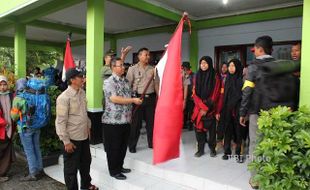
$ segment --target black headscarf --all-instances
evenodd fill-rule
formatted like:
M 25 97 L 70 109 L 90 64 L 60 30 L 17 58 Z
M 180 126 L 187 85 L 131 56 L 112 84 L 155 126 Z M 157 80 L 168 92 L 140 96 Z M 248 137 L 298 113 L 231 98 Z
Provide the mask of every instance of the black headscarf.
M 240 101 L 242 97 L 242 93 L 241 91 L 243 83 L 242 77 L 243 71 L 243 67 L 241 62 L 237 59 L 232 59 L 232 60 L 228 62 L 228 67 L 230 64 L 234 64 L 236 69 L 235 73 L 233 74 L 228 73 L 225 84 L 225 86 L 224 91 L 225 89 L 224 96 L 223 109 L 227 111 L 224 112 L 230 112 L 234 109 L 236 109 L 236 107 Z M 237 112 L 239 111 L 237 110 L 236 110 Z
M 224 62 L 223 62 L 220 69 L 220 73 L 223 74 L 227 74 L 228 72 L 227 70 L 226 73 L 222 73 L 222 69 L 223 65 L 226 65 L 228 69 L 228 63 Z
M 223 106 L 217 132 L 220 139 L 223 138 L 224 134 L 225 128 L 230 122 L 231 124 L 232 112 L 234 111 L 238 119 L 238 114 L 241 101 L 242 97 L 242 91 L 241 91 L 243 83 L 242 76 L 243 72 L 243 68 L 241 62 L 237 59 L 233 59 L 228 62 L 228 68 L 230 64 L 234 64 L 236 69 L 235 73 L 230 75 L 229 71 L 228 71 L 224 89 L 224 97 Z
M 201 98 L 202 100 L 206 100 L 209 98 L 213 91 L 215 85 L 216 79 L 215 77 L 216 73 L 213 67 L 213 62 L 211 57 L 207 56 L 204 56 L 200 59 L 199 64 L 199 69 L 196 75 L 196 86 L 195 88 L 197 96 Z M 208 66 L 208 69 L 205 71 L 201 70 L 200 65 L 203 60 L 207 62 Z

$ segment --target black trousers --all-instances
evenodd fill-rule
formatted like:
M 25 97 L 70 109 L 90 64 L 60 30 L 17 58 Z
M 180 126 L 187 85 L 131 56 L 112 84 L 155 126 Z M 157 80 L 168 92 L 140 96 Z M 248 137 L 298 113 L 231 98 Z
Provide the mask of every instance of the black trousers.
M 240 155 L 241 153 L 241 147 L 242 141 L 247 134 L 247 127 L 242 127 L 239 123 L 238 119 L 233 117 L 231 117 L 227 123 L 224 130 L 224 153 L 228 155 L 230 155 L 232 154 L 231 147 L 231 142 L 232 140 L 237 144 L 235 152 L 236 155 Z
M 135 149 L 140 135 L 140 131 L 142 127 L 142 120 L 145 120 L 146 124 L 146 128 L 147 134 L 148 145 L 150 148 L 153 147 L 153 137 L 154 119 L 156 103 L 156 94 L 154 93 L 152 94 L 148 96 L 150 97 L 145 97 L 143 102 L 135 112 L 133 116 L 132 117 L 131 129 L 129 141 L 129 149 Z M 133 109 L 134 111 L 135 109 L 135 105 Z
M 193 124 L 192 123 L 191 118 L 193 111 L 194 107 L 194 103 L 193 100 L 189 99 L 186 101 L 186 105 L 183 114 L 184 112 L 184 126 L 188 126 L 186 127 L 191 128 Z
M 128 144 L 128 140 L 130 132 L 130 124 L 123 124 L 119 125 L 115 124 L 116 125 L 110 124 L 103 124 L 104 142 L 107 157 L 108 167 L 110 175 L 115 175 L 121 173 L 121 170 L 123 166 Z
M 64 157 L 64 173 L 65 183 L 68 190 L 78 190 L 77 173 L 78 169 L 81 177 L 81 189 L 87 189 L 90 187 L 91 183 L 90 169 L 91 159 L 90 148 L 89 143 L 89 139 L 81 141 L 77 141 L 71 140 L 71 141 L 76 147 L 76 148 L 73 153 L 67 153 L 65 150 L 63 155 Z
M 209 133 L 208 144 L 209 147 L 211 151 L 215 151 L 216 143 L 216 119 L 213 117 L 205 120 L 203 120 L 203 124 L 205 129 L 207 129 L 207 131 L 206 132 L 202 131 L 197 131 L 197 128 L 195 131 L 196 135 L 196 139 L 198 143 L 198 151 L 200 151 L 204 152 L 204 147 L 206 142 L 207 132 Z

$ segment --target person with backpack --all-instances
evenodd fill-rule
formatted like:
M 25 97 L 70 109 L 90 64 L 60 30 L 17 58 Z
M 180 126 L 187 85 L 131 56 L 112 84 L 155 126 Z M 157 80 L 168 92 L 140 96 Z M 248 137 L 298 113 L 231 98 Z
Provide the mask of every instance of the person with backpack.
M 242 88 L 242 99 L 239 112 L 240 116 L 240 124 L 245 127 L 245 118 L 248 113 L 249 117 L 249 136 L 250 140 L 249 149 L 249 154 L 250 158 L 254 159 L 253 152 L 256 146 L 257 134 L 256 134 L 258 127 L 257 121 L 258 119 L 260 110 L 266 110 L 280 105 L 283 106 L 287 106 L 292 108 L 292 110 L 296 109 L 296 103 L 295 98 L 297 89 L 295 81 L 291 73 L 299 69 L 300 64 L 289 60 L 277 61 L 271 55 L 272 51 L 273 41 L 270 36 L 261 36 L 256 39 L 254 46 L 252 50 L 255 56 L 255 60 L 248 66 L 248 73 L 246 76 L 244 84 Z M 259 184 L 252 179 L 255 175 L 255 171 L 252 171 L 249 183 L 253 189 L 259 189 Z
M 4 182 L 9 180 L 9 179 L 6 175 L 8 171 L 10 168 L 11 164 L 15 159 L 15 155 L 13 147 L 13 141 L 12 141 L 14 134 L 15 130 L 14 125 L 10 117 L 10 112 L 12 100 L 12 98 L 11 94 L 8 89 L 8 81 L 6 77 L 1 75 L 0 76 L 0 182 Z
M 87 114 L 87 104 L 85 91 L 82 88 L 85 81 L 82 73 L 78 70 L 74 68 L 66 70 L 66 78 L 68 82 L 68 88 L 58 96 L 56 104 L 56 119 L 55 123 L 57 135 L 64 145 L 64 151 L 63 155 L 64 161 L 64 173 L 65 183 L 68 190 L 78 190 L 77 173 L 79 169 L 81 184 L 80 189 L 97 190 L 98 188 L 91 184 L 90 168 L 91 162 L 91 158 L 89 140 L 90 136 L 91 122 Z
M 40 129 L 48 124 L 50 116 L 50 101 L 49 97 L 46 93 L 46 88 L 45 80 L 37 78 L 31 78 L 27 81 L 26 79 L 22 78 L 16 81 L 16 95 L 14 99 L 11 112 L 11 116 L 13 120 L 17 122 L 17 127 L 21 142 L 28 162 L 29 174 L 21 178 L 20 181 L 35 181 L 39 179 L 44 175 L 42 158 L 41 154 L 40 145 Z
M 257 137 L 256 134 L 258 126 L 257 122 L 258 118 L 259 108 L 259 100 L 258 102 L 259 97 L 257 89 L 255 88 L 255 84 L 259 74 L 258 69 L 259 64 L 265 63 L 267 62 L 271 62 L 275 60 L 271 55 L 272 51 L 273 41 L 270 36 L 261 36 L 256 39 L 254 46 L 252 50 L 255 56 L 255 60 L 248 66 L 248 74 L 246 77 L 244 84 L 242 88 L 242 100 L 239 112 L 240 116 L 240 124 L 245 127 L 245 118 L 248 113 L 249 115 L 249 136 L 250 140 L 249 149 L 249 154 L 253 159 L 253 152 L 256 145 L 256 141 Z M 251 171 L 251 177 L 249 183 L 253 189 L 258 189 L 258 185 L 253 179 L 255 173 Z
M 206 133 L 209 132 L 209 138 L 208 142 L 210 150 L 210 156 L 215 158 L 216 154 L 216 116 L 219 112 L 220 105 L 219 98 L 221 94 L 221 81 L 219 75 L 215 71 L 213 67 L 213 62 L 211 57 L 207 56 L 203 56 L 198 63 L 200 67 L 196 75 L 194 80 L 193 95 L 193 100 L 195 105 L 191 119 L 195 122 L 195 127 L 196 137 L 198 145 L 198 149 L 196 153 L 195 152 L 195 157 L 201 157 L 204 153 L 204 148 L 206 141 Z

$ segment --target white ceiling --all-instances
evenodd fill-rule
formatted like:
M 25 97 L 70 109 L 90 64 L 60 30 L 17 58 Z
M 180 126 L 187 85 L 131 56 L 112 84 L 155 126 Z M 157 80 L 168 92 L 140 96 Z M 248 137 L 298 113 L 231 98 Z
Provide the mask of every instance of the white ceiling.
M 167 8 L 171 10 L 183 12 L 186 11 L 192 16 L 196 19 L 200 19 L 219 16 L 227 14 L 227 15 L 236 14 L 243 12 L 252 12 L 262 10 L 267 10 L 273 8 L 278 8 L 302 4 L 303 0 L 228 0 L 228 2 L 225 6 L 222 2 L 222 0 L 148 0 L 148 2 Z
M 146 13 L 110 2 L 106 0 L 105 7 L 105 33 L 116 33 L 136 30 L 140 29 L 153 27 L 171 24 L 172 22 L 157 17 Z M 43 20 L 47 20 L 49 21 L 67 23 L 84 28 L 86 27 L 86 1 L 76 5 L 60 11 L 56 12 L 45 17 L 43 17 Z
M 229 15 L 239 14 L 243 12 L 252 12 L 271 9 L 272 8 L 276 8 L 292 6 L 302 4 L 303 0 L 228 0 L 228 4 L 224 6 L 221 0 L 145 0 L 151 3 L 181 14 L 183 11 L 187 11 L 192 18 L 199 19 Z M 153 15 L 117 4 L 106 0 L 105 5 L 105 33 L 118 33 L 132 31 L 147 28 L 172 24 L 172 21 L 166 20 Z M 43 20 L 76 26 L 82 28 L 86 28 L 86 10 L 87 6 L 86 1 L 73 6 L 48 15 L 39 20 Z M 64 42 L 67 36 L 66 32 L 55 31 L 53 30 L 27 26 L 27 39 L 39 40 L 44 41 Z M 9 30 L 0 33 L 0 36 L 13 36 L 14 32 L 13 30 Z M 84 35 L 73 34 L 73 40 L 85 39 Z M 46 2 L 50 0 L 42 0 Z

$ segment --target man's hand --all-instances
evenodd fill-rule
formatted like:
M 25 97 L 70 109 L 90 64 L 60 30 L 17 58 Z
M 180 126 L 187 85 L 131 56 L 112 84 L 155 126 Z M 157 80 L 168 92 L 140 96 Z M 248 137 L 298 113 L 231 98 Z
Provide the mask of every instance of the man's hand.
M 126 57 L 130 50 L 131 51 L 132 50 L 132 46 L 128 46 L 125 48 L 122 47 L 121 52 L 121 59 L 124 61 Z
M 200 109 L 200 112 L 201 116 L 205 116 L 207 113 L 208 112 L 202 109 Z
M 246 127 L 245 121 L 245 117 L 240 117 L 240 125 L 244 127 Z
M 216 116 L 215 116 L 217 121 L 221 120 L 220 119 L 220 114 L 216 114 Z
M 76 148 L 76 146 L 72 143 L 68 143 L 70 144 L 66 144 L 65 147 L 65 151 L 68 153 L 73 153 Z
M 133 98 L 133 103 L 137 105 L 141 105 L 143 101 L 142 99 L 138 98 Z

